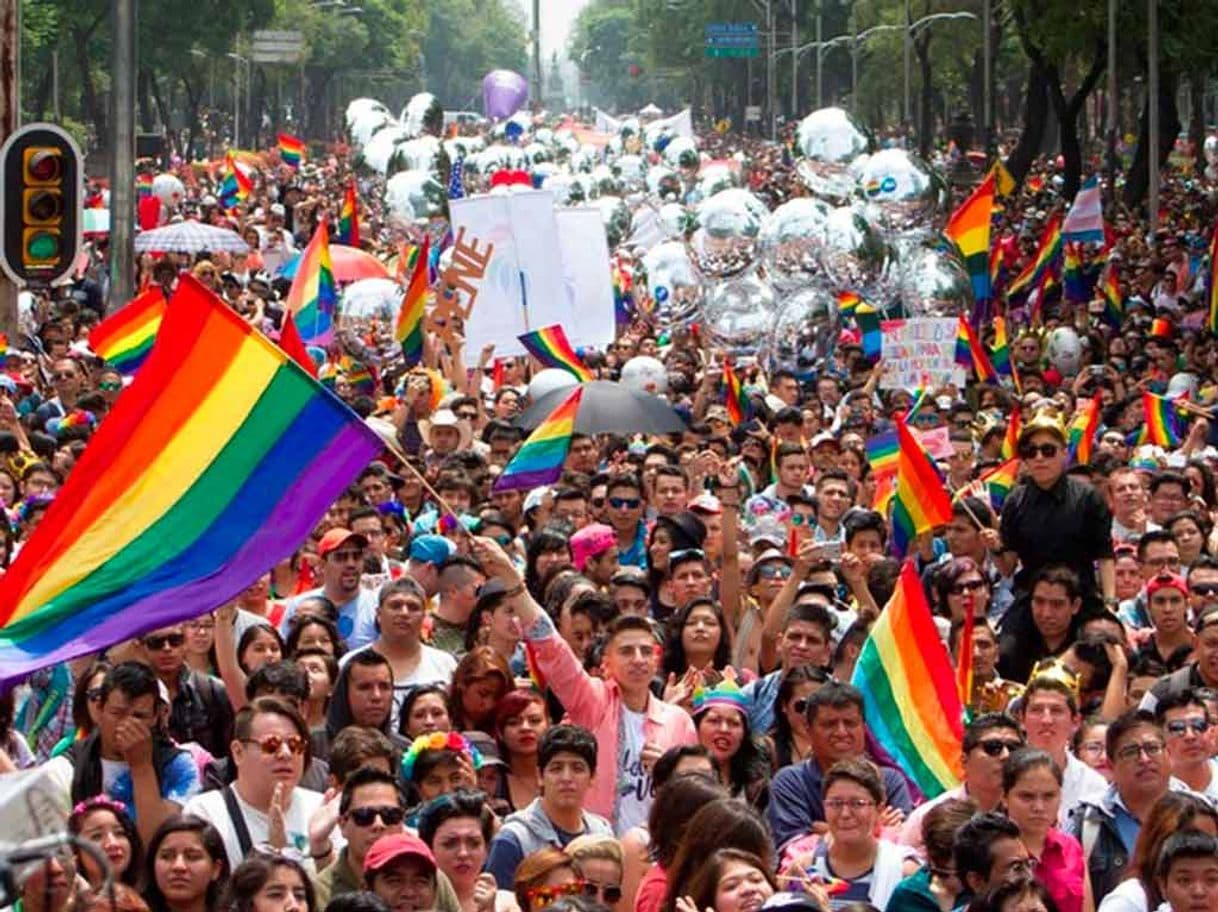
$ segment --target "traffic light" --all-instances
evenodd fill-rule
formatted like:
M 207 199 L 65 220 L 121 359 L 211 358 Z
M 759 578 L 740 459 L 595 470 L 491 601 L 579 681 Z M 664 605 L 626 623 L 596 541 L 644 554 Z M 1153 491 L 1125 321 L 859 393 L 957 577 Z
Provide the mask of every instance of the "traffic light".
M 0 150 L 0 177 L 3 181 L 0 203 L 0 222 L 3 226 L 3 243 L 0 247 L 0 266 L 16 282 L 31 285 L 46 285 L 72 270 L 80 246 L 82 157 L 73 139 L 62 129 L 52 124 L 38 123 L 26 126 L 12 134 Z

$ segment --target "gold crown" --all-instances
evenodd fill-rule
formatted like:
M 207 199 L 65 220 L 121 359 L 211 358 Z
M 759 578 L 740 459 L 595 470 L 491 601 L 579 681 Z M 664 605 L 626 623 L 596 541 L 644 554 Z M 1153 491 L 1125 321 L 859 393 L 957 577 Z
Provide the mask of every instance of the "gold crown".
M 1058 437 L 1063 443 L 1067 442 L 1068 437 L 1063 419 L 1055 406 L 1047 406 L 1038 409 L 1029 420 L 1025 421 L 1020 429 L 1019 442 L 1023 441 L 1033 434 L 1039 431 L 1047 431 Z
M 1067 688 L 1077 703 L 1080 692 L 1080 676 L 1057 658 L 1047 658 L 1039 661 L 1035 664 L 1028 680 L 1027 689 L 1031 689 L 1034 683 L 1040 680 L 1056 682 Z

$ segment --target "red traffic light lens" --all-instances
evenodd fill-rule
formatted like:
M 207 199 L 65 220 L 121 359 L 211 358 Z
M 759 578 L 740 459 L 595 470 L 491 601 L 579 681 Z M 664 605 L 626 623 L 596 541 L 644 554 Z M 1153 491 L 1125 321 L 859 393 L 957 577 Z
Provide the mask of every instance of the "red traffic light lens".
M 41 182 L 49 182 L 58 179 L 62 172 L 62 165 L 61 156 L 58 150 L 50 149 L 29 150 L 26 162 L 26 170 L 29 179 Z

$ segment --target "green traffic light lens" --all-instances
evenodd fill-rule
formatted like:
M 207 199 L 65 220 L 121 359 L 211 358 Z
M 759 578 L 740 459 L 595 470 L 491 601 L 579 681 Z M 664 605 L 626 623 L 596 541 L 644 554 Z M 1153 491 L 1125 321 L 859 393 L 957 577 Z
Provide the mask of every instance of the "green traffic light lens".
M 27 240 L 26 249 L 27 255 L 34 260 L 49 260 L 58 256 L 60 247 L 59 238 L 56 234 L 48 232 L 39 232 L 31 235 Z

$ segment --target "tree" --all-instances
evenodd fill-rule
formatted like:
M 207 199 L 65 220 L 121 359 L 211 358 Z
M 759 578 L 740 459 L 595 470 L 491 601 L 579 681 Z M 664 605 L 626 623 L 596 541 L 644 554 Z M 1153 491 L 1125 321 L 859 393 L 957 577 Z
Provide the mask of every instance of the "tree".
M 481 109 L 481 80 L 492 69 L 507 69 L 522 73 L 527 72 L 526 27 L 520 10 L 503 0 L 446 0 L 442 3 L 427 4 L 428 18 L 422 47 L 427 88 L 449 109 Z M 541 98 L 542 86 L 531 87 L 534 97 Z

